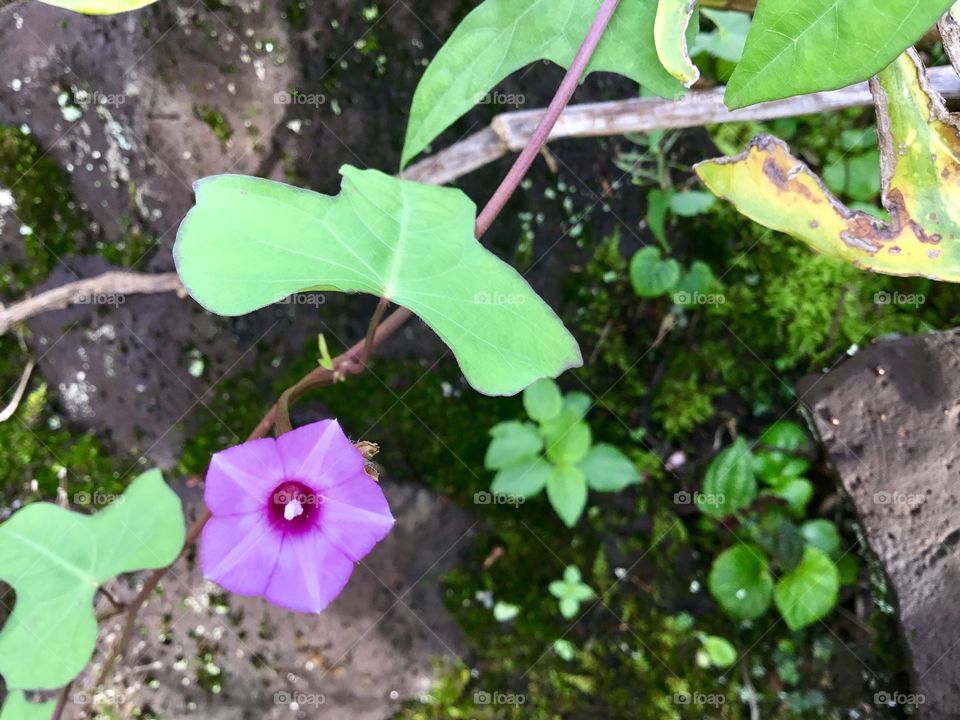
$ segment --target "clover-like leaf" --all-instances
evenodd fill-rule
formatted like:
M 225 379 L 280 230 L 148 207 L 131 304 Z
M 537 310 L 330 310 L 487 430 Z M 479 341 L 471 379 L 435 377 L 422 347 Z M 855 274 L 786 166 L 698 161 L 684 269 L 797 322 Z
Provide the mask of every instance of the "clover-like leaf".
M 762 0 L 758 5 L 742 58 L 728 84 L 725 102 L 731 109 L 805 93 L 840 88 L 866 79 L 879 72 L 934 25 L 953 0 L 859 0 Z
M 184 520 L 179 498 L 164 482 L 158 469 L 141 474 L 114 503 L 92 516 L 76 513 L 49 503 L 35 503 L 19 511 L 0 526 L 0 579 L 10 584 L 16 592 L 16 604 L 0 635 L 0 671 L 9 689 L 54 689 L 67 683 L 83 669 L 94 650 L 97 628 L 92 602 L 98 586 L 121 573 L 166 566 L 175 560 L 183 545 L 185 533 Z
M 427 67 L 414 95 L 402 158 L 404 166 L 454 122 L 486 97 L 497 84 L 513 72 L 533 62 L 549 60 L 566 68 L 571 64 L 600 5 L 592 0 L 486 0 L 467 15 Z M 655 93 L 667 97 L 682 91 L 682 85 L 669 75 L 656 56 L 653 32 L 656 4 L 650 0 L 622 0 L 588 66 L 588 72 L 599 71 L 615 72 L 628 77 Z
M 158 0 L 40 0 L 46 4 L 89 15 L 103 15 L 124 13 L 144 7 L 153 3 Z
M 577 615 L 581 603 L 593 598 L 595 594 L 591 587 L 582 582 L 582 577 L 578 567 L 572 565 L 565 568 L 563 579 L 551 582 L 548 588 L 551 594 L 558 599 L 561 615 L 565 618 L 570 619 Z
M 174 251 L 178 272 L 189 293 L 208 310 L 224 315 L 241 315 L 274 303 L 293 293 L 308 290 L 363 292 L 386 298 L 413 311 L 432 327 L 453 351 L 468 381 L 479 391 L 492 395 L 513 395 L 541 377 L 552 377 L 583 363 L 578 346 L 559 319 L 512 267 L 497 258 L 474 239 L 475 205 L 461 191 L 400 180 L 374 170 L 359 170 L 345 165 L 341 194 L 332 197 L 259 178 L 229 175 L 206 178 L 196 184 L 197 203 L 181 224 Z
M 665 68 L 686 87 L 692 86 L 700 77 L 700 71 L 691 60 L 687 41 L 688 31 L 697 8 L 698 0 L 659 0 L 654 25 L 654 37 L 657 54 Z
M 0 720 L 50 720 L 56 708 L 56 701 L 51 701 L 39 703 L 32 703 L 28 701 L 22 691 L 14 691 L 9 693 L 0 713 Z
M 904 276 L 920 276 L 960 283 L 960 153 L 960 120 L 946 109 L 942 97 L 931 88 L 918 54 L 910 49 L 870 82 L 877 107 L 883 181 L 883 203 L 892 221 L 888 224 L 865 212 L 851 210 L 840 203 L 806 165 L 792 156 L 784 143 L 770 136 L 759 136 L 741 156 L 704 162 L 695 167 L 698 175 L 715 194 L 730 201 L 745 215 L 768 227 L 797 237 L 819 252 L 880 273 Z

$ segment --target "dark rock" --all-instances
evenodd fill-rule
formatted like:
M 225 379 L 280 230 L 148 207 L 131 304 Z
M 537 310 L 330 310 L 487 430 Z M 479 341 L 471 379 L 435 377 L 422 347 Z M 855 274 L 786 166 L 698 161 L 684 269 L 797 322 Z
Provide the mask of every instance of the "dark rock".
M 923 698 L 922 713 L 933 720 L 960 718 L 960 547 L 960 330 L 880 342 L 862 351 L 827 374 L 805 378 L 797 390 L 814 421 L 831 461 L 857 510 L 868 544 L 885 570 L 895 597 L 901 630 L 909 652 L 914 688 Z

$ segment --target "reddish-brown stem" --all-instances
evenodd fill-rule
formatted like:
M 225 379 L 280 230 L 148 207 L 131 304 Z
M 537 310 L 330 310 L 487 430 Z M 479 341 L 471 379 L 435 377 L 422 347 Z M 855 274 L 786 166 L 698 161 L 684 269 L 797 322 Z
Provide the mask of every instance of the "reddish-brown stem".
M 582 44 L 548 108 L 527 144 L 504 179 L 478 217 L 476 225 L 476 237 L 482 236 L 494 221 L 517 188 L 546 142 L 557 121 L 572 97 L 619 3 L 619 0 L 604 0 Z
M 474 235 L 479 239 L 490 227 L 514 192 L 545 144 L 557 120 L 570 100 L 620 1 L 604 0 L 579 50 L 538 127 L 503 181 L 478 216 Z M 389 301 L 381 298 L 363 339 L 332 360 L 332 370 L 321 367 L 315 369 L 286 391 L 261 419 L 251 433 L 248 440 L 265 437 L 278 423 L 278 417 L 288 417 L 289 404 L 309 389 L 330 385 L 347 375 L 362 373 L 373 351 L 412 316 L 411 311 L 401 307 L 382 320 Z M 135 597 L 127 604 L 125 621 L 120 637 L 105 661 L 96 685 L 102 685 L 130 640 L 139 610 L 158 585 L 172 564 L 153 571 Z M 205 506 L 200 515 L 186 533 L 184 546 L 178 560 L 199 537 L 204 525 L 211 515 Z M 55 710 L 51 720 L 60 720 L 64 703 Z

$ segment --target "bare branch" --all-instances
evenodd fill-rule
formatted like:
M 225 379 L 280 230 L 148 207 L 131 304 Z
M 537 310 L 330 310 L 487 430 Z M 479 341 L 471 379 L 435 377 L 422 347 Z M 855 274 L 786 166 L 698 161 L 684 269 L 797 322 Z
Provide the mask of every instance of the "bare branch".
M 24 321 L 33 316 L 52 310 L 64 309 L 73 304 L 89 304 L 96 301 L 97 296 L 108 295 L 124 295 L 158 293 L 174 291 L 182 297 L 187 295 L 176 273 L 153 274 L 117 271 L 111 271 L 95 277 L 74 282 L 46 291 L 17 303 L 7 308 L 0 308 L 0 335 L 4 334 L 16 323 Z
M 758 104 L 735 111 L 728 110 L 723 103 L 724 87 L 690 93 L 677 100 L 643 98 L 568 106 L 550 136 L 551 141 L 564 138 L 610 136 L 667 129 L 678 129 L 733 122 L 762 121 L 873 105 L 873 100 L 867 81 L 837 90 L 797 96 L 782 100 Z M 424 182 L 446 183 L 524 147 L 545 113 L 543 109 L 502 113 L 486 128 L 410 167 L 403 177 Z M 929 76 L 932 87 L 947 98 L 960 98 L 960 78 L 950 66 L 930 68 Z

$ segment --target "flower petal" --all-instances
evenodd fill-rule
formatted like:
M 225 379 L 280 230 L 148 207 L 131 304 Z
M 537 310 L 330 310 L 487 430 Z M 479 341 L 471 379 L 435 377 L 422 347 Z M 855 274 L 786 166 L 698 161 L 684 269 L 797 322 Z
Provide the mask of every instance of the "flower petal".
M 324 420 L 300 427 L 284 434 L 277 439 L 277 445 L 287 479 L 300 481 L 319 492 L 343 482 L 347 477 L 363 472 L 364 461 L 361 454 L 345 435 L 336 420 Z
M 227 590 L 243 595 L 263 595 L 280 553 L 282 536 L 274 531 L 258 511 L 247 514 L 224 517 L 211 517 L 203 528 L 200 544 L 200 557 L 204 577 L 215 582 Z
M 286 534 L 275 566 L 264 593 L 265 600 L 293 611 L 308 613 L 320 613 L 343 590 L 353 571 L 354 563 L 319 533 L 310 532 L 299 534 Z
M 213 455 L 207 474 L 203 499 L 213 515 L 227 515 L 242 514 L 263 508 L 269 500 L 271 491 L 283 481 L 283 464 L 278 453 L 276 439 L 266 438 L 246 442 L 219 452 Z
M 359 561 L 388 533 L 394 523 L 387 501 L 379 484 L 362 472 L 334 487 L 328 489 L 324 492 L 319 524 L 322 532 L 329 540 L 352 560 Z

